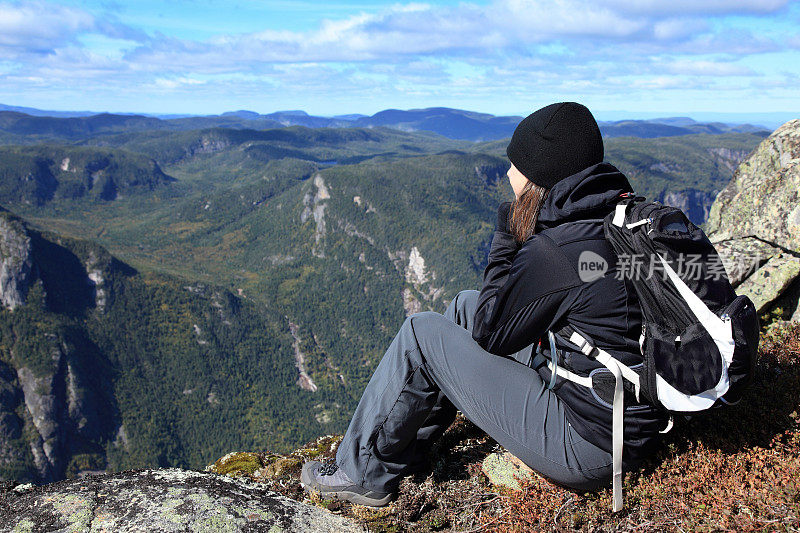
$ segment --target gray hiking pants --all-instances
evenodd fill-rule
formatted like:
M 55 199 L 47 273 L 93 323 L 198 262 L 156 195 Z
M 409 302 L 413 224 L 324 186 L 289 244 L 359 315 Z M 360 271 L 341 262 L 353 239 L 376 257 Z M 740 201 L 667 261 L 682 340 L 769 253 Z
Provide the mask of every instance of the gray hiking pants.
M 472 339 L 471 332 L 479 291 L 467 290 L 457 293 L 444 315 L 430 311 L 413 314 L 406 319 L 369 381 L 337 452 L 337 463 L 352 480 L 368 489 L 383 492 L 395 491 L 402 476 L 424 467 L 429 447 L 453 421 L 457 409 L 509 451 L 533 469 L 559 484 L 579 490 L 594 490 L 611 481 L 612 455 L 582 438 L 566 420 L 564 404 L 548 388 L 538 373 L 527 365 L 535 348 L 531 345 L 509 357 L 495 355 L 486 351 Z

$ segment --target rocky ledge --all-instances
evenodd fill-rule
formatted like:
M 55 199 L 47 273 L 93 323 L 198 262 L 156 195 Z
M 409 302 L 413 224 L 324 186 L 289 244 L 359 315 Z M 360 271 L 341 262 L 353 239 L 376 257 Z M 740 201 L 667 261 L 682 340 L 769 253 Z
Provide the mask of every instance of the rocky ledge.
M 0 486 L 0 530 L 13 532 L 78 531 L 138 532 L 145 531 L 174 532 L 297 532 L 362 532 L 363 528 L 351 521 L 313 506 L 292 500 L 267 489 L 264 485 L 209 473 L 170 469 L 120 472 L 69 480 L 38 487 L 32 485 Z

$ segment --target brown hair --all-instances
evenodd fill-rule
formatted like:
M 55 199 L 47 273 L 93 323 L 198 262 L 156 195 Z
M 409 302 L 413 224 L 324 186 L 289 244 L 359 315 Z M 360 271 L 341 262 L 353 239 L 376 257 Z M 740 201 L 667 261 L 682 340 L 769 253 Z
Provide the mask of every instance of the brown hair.
M 510 231 L 518 243 L 522 243 L 535 233 L 535 228 L 542 205 L 550 189 L 539 186 L 528 180 L 521 193 L 520 197 L 512 202 L 511 210 Z

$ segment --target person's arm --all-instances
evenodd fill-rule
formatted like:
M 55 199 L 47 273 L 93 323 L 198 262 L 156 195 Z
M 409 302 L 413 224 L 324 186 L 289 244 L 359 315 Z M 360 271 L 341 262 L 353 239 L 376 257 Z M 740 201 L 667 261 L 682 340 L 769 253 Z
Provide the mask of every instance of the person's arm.
M 508 207 L 502 203 L 498 211 L 498 221 L 490 250 L 482 288 L 479 295 L 472 333 L 473 339 L 486 350 L 497 355 L 511 354 L 538 340 L 554 320 L 564 311 L 564 299 L 568 290 L 581 284 L 575 268 L 552 240 L 544 235 L 534 235 L 520 246 L 508 231 Z

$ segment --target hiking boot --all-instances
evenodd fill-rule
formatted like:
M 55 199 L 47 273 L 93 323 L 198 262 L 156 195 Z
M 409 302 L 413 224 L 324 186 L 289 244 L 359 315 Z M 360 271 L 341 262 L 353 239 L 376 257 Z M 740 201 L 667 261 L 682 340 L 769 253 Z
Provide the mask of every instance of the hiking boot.
M 339 499 L 366 506 L 377 507 L 383 507 L 393 500 L 396 494 L 373 491 L 356 484 L 338 466 L 335 462 L 308 461 L 303 466 L 301 474 L 301 484 L 305 489 L 318 491 L 323 499 Z

